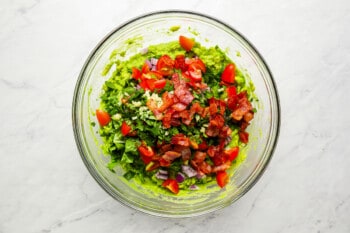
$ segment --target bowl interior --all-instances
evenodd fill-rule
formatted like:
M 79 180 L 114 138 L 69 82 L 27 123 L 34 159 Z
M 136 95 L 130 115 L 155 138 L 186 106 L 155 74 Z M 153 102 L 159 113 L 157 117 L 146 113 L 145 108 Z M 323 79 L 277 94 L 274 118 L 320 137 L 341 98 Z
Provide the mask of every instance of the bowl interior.
M 84 162 L 90 172 L 97 181 L 109 194 L 122 203 L 144 212 L 156 215 L 178 217 L 198 215 L 216 210 L 232 203 L 250 189 L 263 172 L 272 154 L 277 139 L 279 123 L 279 108 L 277 92 L 270 72 L 262 58 L 250 43 L 237 32 L 228 26 L 214 19 L 198 14 L 187 12 L 172 12 L 154 13 L 134 19 L 116 29 L 102 40 L 100 44 L 94 49 L 83 68 L 76 87 L 73 104 L 73 125 L 77 144 Z M 251 124 L 248 128 L 250 139 L 245 162 L 234 171 L 230 179 L 230 183 L 225 189 L 221 189 L 214 185 L 206 189 L 177 196 L 150 187 L 146 185 L 140 185 L 132 181 L 127 181 L 122 177 L 123 171 L 118 170 L 113 174 L 106 166 L 110 156 L 104 155 L 100 147 L 102 141 L 98 134 L 98 124 L 93 127 L 90 123 L 95 121 L 94 110 L 99 107 L 99 97 L 103 83 L 108 79 L 108 75 L 104 77 L 100 74 L 108 62 L 111 52 L 115 50 L 120 51 L 127 50 L 124 59 L 139 52 L 148 45 L 177 40 L 179 35 L 193 37 L 204 46 L 208 47 L 218 45 L 252 81 L 256 88 L 255 92 L 259 100 L 254 106 L 258 110 Z M 180 30 L 174 31 L 168 30 L 174 26 L 180 26 Z M 132 46 L 129 44 L 132 39 Z

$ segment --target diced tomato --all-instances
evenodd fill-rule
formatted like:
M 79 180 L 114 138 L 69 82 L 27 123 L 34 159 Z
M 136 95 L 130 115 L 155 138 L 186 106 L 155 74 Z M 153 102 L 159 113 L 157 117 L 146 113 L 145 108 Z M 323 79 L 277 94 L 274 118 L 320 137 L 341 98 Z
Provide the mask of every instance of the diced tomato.
M 217 172 L 216 176 L 217 184 L 222 188 L 229 182 L 229 178 L 228 174 L 224 171 L 220 171 L 218 172 Z
M 190 51 L 193 47 L 195 43 L 195 41 L 194 40 L 187 37 L 181 35 L 180 37 L 179 35 L 179 42 L 182 48 L 186 50 L 186 51 Z
M 124 121 L 121 126 L 121 132 L 123 136 L 127 136 L 131 131 L 132 130 L 131 126 L 130 126 Z
M 106 126 L 111 120 L 111 119 L 110 115 L 106 112 L 102 110 L 98 109 L 96 111 L 96 116 L 100 125 L 102 126 Z
M 154 91 L 155 87 L 155 85 L 156 79 L 149 78 L 151 79 L 145 79 L 147 84 L 147 88 L 148 87 L 150 91 Z
M 165 180 L 162 184 L 162 186 L 166 188 L 175 194 L 178 194 L 179 190 L 179 186 L 176 180 L 172 179 L 169 179 Z
M 164 79 L 158 79 L 160 80 L 156 80 L 154 83 L 154 87 L 157 89 L 163 89 L 164 88 L 166 84 L 166 80 Z
M 239 137 L 240 141 L 246 144 L 248 143 L 249 139 L 249 133 L 248 133 L 244 131 L 239 131 Z
M 152 161 L 152 157 L 145 156 L 141 154 L 140 155 L 140 156 L 143 162 L 147 165 Z
M 148 75 L 150 75 L 150 78 L 158 79 L 162 79 L 163 77 L 163 75 L 158 71 L 150 71 L 149 70 Z
M 234 97 L 238 96 L 237 95 L 237 91 L 235 86 L 228 86 L 226 90 L 229 98 Z
M 139 84 L 141 88 L 145 90 L 149 90 L 149 88 L 147 84 L 147 79 L 141 79 L 141 82 Z
M 203 141 L 198 145 L 198 150 L 203 150 L 201 151 L 208 149 L 208 146 L 205 140 L 201 140 Z
M 232 63 L 231 63 L 227 65 L 224 70 L 221 76 L 221 80 L 225 82 L 230 84 L 234 83 L 235 79 L 235 65 Z
M 148 73 L 150 70 L 150 68 L 148 64 L 144 63 L 143 67 L 142 65 L 141 73 L 144 74 Z
M 202 72 L 201 70 L 196 63 L 193 63 L 189 65 L 188 70 L 188 71 L 190 75 L 191 80 L 193 80 L 195 82 L 201 82 L 202 80 Z
M 184 72 L 185 71 L 187 70 L 187 64 L 185 62 L 185 56 L 181 54 L 179 56 L 178 54 L 175 58 L 174 68 L 175 67 L 177 69 L 179 69 Z
M 158 72 L 165 76 L 169 76 L 173 74 L 174 70 L 173 72 L 175 62 L 167 55 L 162 55 L 158 60 L 156 67 Z
M 141 71 L 138 69 L 134 67 L 132 69 L 132 77 L 137 80 L 138 79 L 142 78 L 141 77 Z
M 187 59 L 185 63 L 188 65 L 192 65 L 196 67 L 196 68 L 201 70 L 204 74 L 206 71 L 206 67 L 203 61 L 199 58 L 190 58 L 192 59 Z
M 235 147 L 234 147 L 230 149 L 224 151 L 224 153 L 227 157 L 228 160 L 231 161 L 235 160 L 237 157 L 239 153 L 239 147 L 237 146 Z
M 138 147 L 138 150 L 140 154 L 147 157 L 151 157 L 155 155 L 155 153 L 153 149 L 152 148 L 152 147 L 144 145 L 142 145 Z

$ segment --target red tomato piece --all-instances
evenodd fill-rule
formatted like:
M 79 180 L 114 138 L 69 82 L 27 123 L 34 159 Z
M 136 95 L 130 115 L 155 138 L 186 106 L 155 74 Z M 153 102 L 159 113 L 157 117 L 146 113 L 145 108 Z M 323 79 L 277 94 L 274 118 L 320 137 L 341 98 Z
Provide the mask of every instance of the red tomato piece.
M 221 76 L 221 80 L 224 82 L 231 84 L 233 84 L 235 80 L 235 73 L 236 73 L 235 71 L 236 69 L 234 64 L 232 63 L 231 63 L 227 65 L 224 70 Z
M 148 157 L 141 154 L 140 155 L 140 156 L 142 160 L 144 163 L 144 164 L 148 165 L 152 160 L 152 157 Z
M 235 86 L 228 86 L 226 90 L 229 98 L 236 97 L 237 97 L 237 91 Z
M 220 171 L 218 172 L 217 172 L 216 176 L 217 184 L 222 188 L 229 182 L 229 178 L 227 173 L 224 171 Z
M 230 149 L 224 151 L 224 153 L 227 157 L 228 160 L 231 161 L 235 160 L 237 157 L 239 153 L 239 147 L 237 146 L 235 147 L 234 147 Z
M 181 54 L 179 56 L 178 54 L 175 58 L 174 68 L 179 69 L 183 72 L 187 70 L 187 64 L 185 62 L 185 56 Z
M 149 90 L 149 88 L 147 84 L 147 79 L 142 79 L 141 77 L 141 82 L 139 84 L 141 88 L 145 90 Z
M 187 37 L 181 35 L 180 37 L 179 35 L 179 42 L 182 48 L 186 50 L 186 51 L 190 51 L 193 47 L 195 43 L 195 41 L 194 40 Z
M 140 154 L 147 157 L 151 157 L 155 155 L 155 153 L 153 149 L 149 146 L 142 145 L 138 147 L 138 150 Z
M 157 89 L 163 89 L 164 88 L 166 84 L 166 80 L 164 79 L 158 79 L 160 80 L 156 80 L 154 83 L 154 87 Z
M 196 68 L 200 69 L 204 74 L 206 71 L 206 67 L 204 63 L 200 58 L 196 57 L 196 58 L 187 59 L 185 63 L 188 65 L 192 65 L 196 66 Z
M 141 77 L 141 71 L 138 69 L 134 67 L 132 69 L 132 77 L 137 80 L 138 79 L 142 78 Z
M 131 126 L 130 126 L 124 121 L 121 126 L 121 132 L 123 136 L 127 136 L 131 131 L 132 130 Z
M 102 126 L 106 126 L 111 120 L 110 115 L 106 112 L 102 110 L 98 109 L 96 111 L 96 116 L 100 125 Z
M 156 79 L 149 78 L 151 79 L 145 79 L 148 87 L 150 91 L 153 91 L 155 89 L 155 85 Z
M 166 188 L 175 194 L 178 194 L 179 190 L 179 186 L 176 180 L 172 179 L 169 179 L 165 180 L 162 184 L 162 186 Z
M 161 74 L 165 76 L 169 76 L 173 74 L 174 70 L 173 72 L 175 62 L 167 55 L 162 55 L 158 60 L 156 67 L 157 71 L 161 73 Z
M 205 140 L 201 140 L 203 141 L 198 145 L 198 150 L 203 150 L 201 151 L 208 149 L 208 146 Z
M 150 78 L 161 79 L 163 78 L 163 76 L 160 72 L 156 71 L 150 71 L 146 74 L 150 75 Z
M 150 67 L 145 63 L 142 67 L 141 72 L 143 74 L 145 74 L 149 72 L 150 71 Z
M 202 72 L 199 66 L 195 63 L 191 63 L 188 68 L 188 71 L 190 75 L 191 80 L 193 80 L 195 82 L 201 82 L 202 80 Z

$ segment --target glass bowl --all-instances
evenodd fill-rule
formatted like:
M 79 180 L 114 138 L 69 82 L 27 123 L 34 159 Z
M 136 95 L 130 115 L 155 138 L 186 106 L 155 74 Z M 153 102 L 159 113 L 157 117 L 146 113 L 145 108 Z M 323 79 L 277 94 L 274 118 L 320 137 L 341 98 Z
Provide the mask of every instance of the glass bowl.
M 278 96 L 275 83 L 267 65 L 262 57 L 250 42 L 234 29 L 221 21 L 205 15 L 192 12 L 176 11 L 164 11 L 152 13 L 135 18 L 115 29 L 102 40 L 91 53 L 83 67 L 78 79 L 74 94 L 72 110 L 73 126 L 76 143 L 82 159 L 90 173 L 102 188 L 120 203 L 149 214 L 166 217 L 187 217 L 200 215 L 211 212 L 230 205 L 247 192 L 260 178 L 271 158 L 277 142 L 280 122 L 280 112 Z M 146 185 L 142 185 L 124 179 L 122 169 L 112 173 L 106 166 L 109 160 L 109 156 L 103 154 L 101 147 L 102 141 L 98 133 L 98 123 L 94 126 L 90 123 L 95 121 L 94 111 L 99 107 L 99 97 L 103 83 L 108 79 L 108 75 L 104 78 L 101 73 L 108 62 L 111 52 L 119 48 L 124 50 L 131 38 L 140 38 L 144 39 L 137 46 L 131 47 L 125 55 L 125 59 L 150 45 L 177 40 L 179 35 L 193 37 L 204 46 L 208 47 L 217 45 L 224 50 L 240 69 L 247 74 L 255 85 L 255 92 L 259 100 L 256 106 L 257 112 L 248 130 L 250 137 L 246 160 L 235 170 L 230 178 L 230 183 L 222 190 L 217 185 L 202 191 L 195 191 L 187 195 L 179 195 L 167 194 L 150 188 Z M 174 26 L 182 26 L 177 30 L 168 30 Z

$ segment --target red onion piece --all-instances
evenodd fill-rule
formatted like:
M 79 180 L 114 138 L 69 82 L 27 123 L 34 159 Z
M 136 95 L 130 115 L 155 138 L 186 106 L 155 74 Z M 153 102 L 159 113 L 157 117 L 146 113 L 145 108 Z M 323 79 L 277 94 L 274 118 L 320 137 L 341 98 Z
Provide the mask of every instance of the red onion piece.
M 151 70 L 152 66 L 152 65 L 150 61 L 148 60 L 146 60 L 145 62 Z
M 151 58 L 150 61 L 153 66 L 157 65 L 158 59 L 154 58 Z
M 206 177 L 206 175 L 204 174 L 199 173 L 195 176 L 199 179 L 202 179 Z
M 168 179 L 168 175 L 158 173 L 160 172 L 158 171 L 155 175 L 157 179 L 166 180 Z
M 176 180 L 178 183 L 182 183 L 185 179 L 185 178 L 184 174 L 183 174 L 179 172 L 176 176 Z
M 188 187 L 190 188 L 188 189 L 193 190 L 197 190 L 200 188 L 196 185 L 192 185 Z
M 159 169 L 158 173 L 159 171 L 159 174 L 164 175 L 168 175 L 168 171 Z
M 197 175 L 197 171 L 196 171 L 191 167 L 187 165 L 182 165 L 182 172 L 188 176 L 186 177 L 193 177 Z

